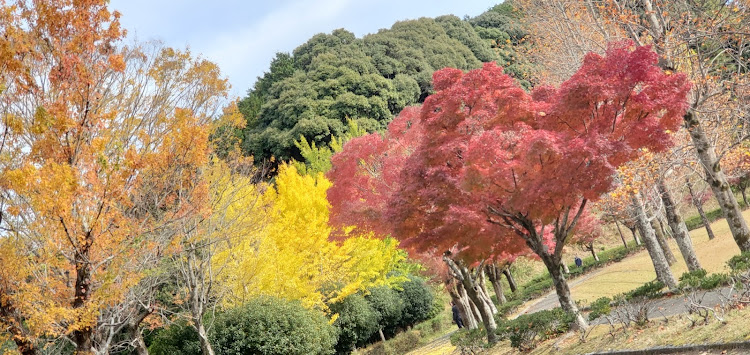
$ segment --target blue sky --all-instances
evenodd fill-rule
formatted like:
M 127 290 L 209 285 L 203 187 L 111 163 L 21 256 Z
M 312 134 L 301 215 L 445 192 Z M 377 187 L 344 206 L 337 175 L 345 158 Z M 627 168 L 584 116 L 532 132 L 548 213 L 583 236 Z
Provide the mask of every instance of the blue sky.
M 110 7 L 122 13 L 121 22 L 128 31 L 128 35 L 142 41 L 155 39 L 163 41 L 166 45 L 180 48 L 189 47 L 191 51 L 217 63 L 232 84 L 232 95 L 244 96 L 245 92 L 267 68 L 276 52 L 289 52 L 318 32 L 328 33 L 337 28 L 345 28 L 360 37 L 390 27 L 395 21 L 452 14 L 462 17 L 466 15 L 476 16 L 502 0 L 319 0 L 315 1 L 293 0 L 260 1 L 222 0 L 111 0 Z

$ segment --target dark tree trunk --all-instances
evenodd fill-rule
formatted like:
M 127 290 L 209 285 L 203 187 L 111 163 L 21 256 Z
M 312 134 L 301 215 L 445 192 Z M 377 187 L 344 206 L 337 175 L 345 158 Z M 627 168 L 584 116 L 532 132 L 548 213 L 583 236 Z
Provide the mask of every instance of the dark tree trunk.
M 740 190 L 743 200 L 745 206 L 748 206 L 748 203 L 746 193 L 746 186 L 743 185 Z
M 676 258 L 671 250 L 667 241 L 664 235 L 658 225 L 655 219 L 651 221 L 650 227 L 654 232 L 659 245 L 662 250 L 667 261 L 670 266 L 677 262 Z
M 685 125 L 693 141 L 698 158 L 706 173 L 706 179 L 713 192 L 715 197 L 718 201 L 723 214 L 729 226 L 731 232 L 735 241 L 742 252 L 750 251 L 750 229 L 747 224 L 742 215 L 741 210 L 734 196 L 723 172 L 720 166 L 720 162 L 716 155 L 714 147 L 710 143 L 693 109 L 690 109 L 684 116 Z
M 93 241 L 90 234 L 88 232 L 83 241 L 84 244 L 74 257 L 76 277 L 73 305 L 74 309 L 84 308 L 90 297 L 91 289 L 91 267 L 88 254 L 90 245 Z M 73 341 L 76 345 L 76 354 L 87 355 L 92 353 L 93 343 L 93 328 L 90 326 L 82 326 L 72 332 Z
M 506 266 L 502 271 L 504 275 L 505 275 L 512 293 L 515 293 L 517 289 L 517 285 L 511 272 L 509 266 Z
M 713 240 L 715 237 L 709 221 L 703 209 L 703 204 L 701 200 L 696 196 L 692 188 L 692 184 L 690 183 L 689 178 L 686 178 L 686 183 L 689 192 L 691 196 L 692 203 L 696 208 L 698 212 L 705 229 L 706 229 L 709 240 Z
M 677 283 L 667 261 L 663 251 L 655 237 L 653 228 L 648 223 L 642 203 L 640 199 L 637 195 L 632 195 L 632 201 L 636 217 L 637 225 L 655 269 L 657 279 L 664 284 L 670 289 L 676 289 Z
M 615 219 L 615 224 L 622 242 L 623 242 L 624 247 L 627 249 L 628 246 L 625 238 L 623 232 L 622 232 L 618 221 L 616 220 Z
M 681 216 L 677 213 L 675 204 L 669 191 L 663 181 L 659 181 L 657 185 L 660 194 L 665 207 L 668 223 L 673 232 L 673 236 L 678 245 L 678 246 L 689 270 L 690 271 L 695 271 L 701 269 L 700 264 L 696 255 L 686 226 Z

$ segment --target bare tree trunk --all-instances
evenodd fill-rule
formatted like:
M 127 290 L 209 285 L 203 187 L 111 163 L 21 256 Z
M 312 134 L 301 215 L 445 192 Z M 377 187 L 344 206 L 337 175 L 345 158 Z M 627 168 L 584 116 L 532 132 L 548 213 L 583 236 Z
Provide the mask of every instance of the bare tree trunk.
M 555 260 L 555 256 L 552 255 L 542 256 L 542 260 L 550 273 L 554 283 L 555 288 L 561 308 L 567 312 L 575 315 L 575 321 L 580 329 L 588 329 L 588 322 L 583 317 L 577 306 L 571 297 L 570 290 L 564 275 L 561 271 L 560 262 Z
M 84 308 L 90 297 L 91 283 L 91 266 L 89 261 L 88 252 L 90 246 L 93 241 L 89 233 L 86 237 L 82 250 L 78 251 L 75 256 L 75 270 L 76 276 L 73 306 L 74 309 Z M 93 329 L 91 325 L 79 327 L 72 332 L 73 341 L 76 345 L 76 354 L 83 355 L 87 355 L 92 353 L 93 345 Z
M 630 230 L 635 241 L 637 246 L 643 245 L 642 244 L 641 240 L 638 236 L 637 231 L 637 224 L 635 224 L 631 226 L 627 226 L 629 230 Z
M 684 116 L 685 125 L 689 132 L 694 144 L 697 155 L 706 173 L 706 179 L 720 205 L 723 214 L 726 219 L 734 239 L 741 251 L 750 251 L 750 229 L 743 217 L 741 211 L 722 170 L 720 166 L 720 162 L 716 155 L 714 148 L 710 143 L 695 113 L 691 108 Z
M 566 274 L 570 274 L 570 271 L 568 266 L 567 263 L 563 262 L 561 262 L 562 266 L 563 273 Z
M 516 292 L 517 288 L 517 285 L 511 272 L 509 266 L 506 266 L 502 271 L 504 275 L 505 275 L 512 293 Z
M 651 258 L 658 280 L 664 284 L 670 289 L 674 289 L 678 286 L 674 276 L 664 255 L 663 251 L 655 237 L 653 227 L 652 229 L 647 220 L 642 202 L 637 195 L 632 195 L 632 202 L 636 216 L 636 220 L 638 228 L 641 233 L 643 240 Z
M 454 279 L 446 285 L 450 296 L 452 300 L 457 307 L 464 326 L 469 329 L 474 329 L 478 328 L 478 323 L 472 312 L 470 302 L 462 289 L 463 285 Z
M 623 233 L 621 230 L 619 223 L 615 218 L 615 224 L 624 246 L 627 249 L 628 246 Z
M 501 277 L 501 273 L 496 263 L 486 265 L 485 271 L 490 282 L 496 295 L 497 300 L 499 306 L 507 302 L 500 277 Z
M 659 245 L 662 250 L 667 261 L 670 266 L 677 262 L 676 258 L 671 250 L 667 241 L 664 235 L 658 225 L 655 219 L 651 221 L 650 227 L 654 232 Z
M 474 276 L 462 262 L 456 262 L 445 254 L 442 259 L 449 267 L 452 272 L 463 284 L 469 298 L 474 302 L 478 309 L 487 334 L 487 340 L 490 345 L 496 344 L 498 340 L 496 332 L 497 326 L 490 307 L 491 301 L 485 300 L 481 295 L 481 288 L 477 283 L 478 275 Z M 478 269 L 478 273 L 481 273 L 482 265 Z
M 593 245 L 593 243 L 592 243 L 586 247 L 591 253 L 596 262 L 599 262 L 600 260 L 598 256 L 595 251 L 595 249 Z
M 130 336 L 132 340 L 133 338 L 133 343 L 135 350 L 138 355 L 148 355 L 148 349 L 146 345 L 141 332 L 140 325 L 147 316 L 151 314 L 151 310 L 143 308 L 139 312 L 136 316 L 131 319 L 129 326 Z
M 710 225 L 710 222 L 707 217 L 703 209 L 703 204 L 700 200 L 695 194 L 692 188 L 692 184 L 690 183 L 689 178 L 686 178 L 686 184 L 691 197 L 691 199 L 698 212 L 705 229 L 706 229 L 709 240 L 714 240 L 715 236 Z
M 489 295 L 488 290 L 486 286 L 484 270 L 483 269 L 479 269 L 475 271 L 479 274 L 478 281 L 480 295 L 489 306 L 492 313 L 494 315 L 498 313 L 498 311 L 495 305 L 492 301 Z
M 197 325 L 197 329 L 201 347 L 202 353 L 204 355 L 215 355 L 214 351 L 212 347 L 208 338 L 208 336 L 202 321 Z
M 466 299 L 473 318 L 477 322 L 477 328 L 482 321 L 482 317 L 478 307 L 477 306 L 471 298 L 469 297 L 467 292 L 465 288 L 461 282 L 461 289 L 463 297 Z
M 701 269 L 700 264 L 693 248 L 692 242 L 685 224 L 681 217 L 676 211 L 676 207 L 669 191 L 663 181 L 659 181 L 657 185 L 660 194 L 665 207 L 668 222 L 671 229 L 672 229 L 674 238 L 677 243 L 683 257 L 690 272 Z

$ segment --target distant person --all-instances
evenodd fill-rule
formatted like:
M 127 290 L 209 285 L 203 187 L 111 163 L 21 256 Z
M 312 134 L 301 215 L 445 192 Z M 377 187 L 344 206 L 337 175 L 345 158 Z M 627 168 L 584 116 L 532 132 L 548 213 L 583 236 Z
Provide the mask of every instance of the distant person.
M 576 266 L 578 267 L 582 267 L 582 259 L 580 257 L 576 256 L 575 257 L 574 261 Z
M 464 327 L 460 314 L 459 310 L 455 302 L 451 302 L 453 319 L 456 324 L 458 327 L 460 329 Z

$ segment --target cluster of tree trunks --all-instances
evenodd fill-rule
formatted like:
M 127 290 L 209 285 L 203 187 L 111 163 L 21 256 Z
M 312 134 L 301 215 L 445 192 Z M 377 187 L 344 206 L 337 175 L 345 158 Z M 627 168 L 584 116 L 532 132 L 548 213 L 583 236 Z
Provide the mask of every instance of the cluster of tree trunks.
M 453 303 L 458 307 L 459 313 L 465 327 L 469 329 L 479 328 L 480 323 L 487 329 L 491 330 L 488 335 L 491 343 L 497 341 L 494 331 L 497 327 L 494 316 L 498 311 L 497 307 L 507 302 L 502 281 L 504 275 L 512 292 L 516 292 L 517 286 L 508 265 L 501 266 L 494 263 L 487 263 L 481 262 L 478 267 L 470 268 L 461 261 L 452 258 L 449 253 L 442 257 L 451 272 L 451 278 L 446 281 L 446 287 Z M 497 299 L 497 304 L 493 303 L 487 287 L 487 280 L 489 280 Z

